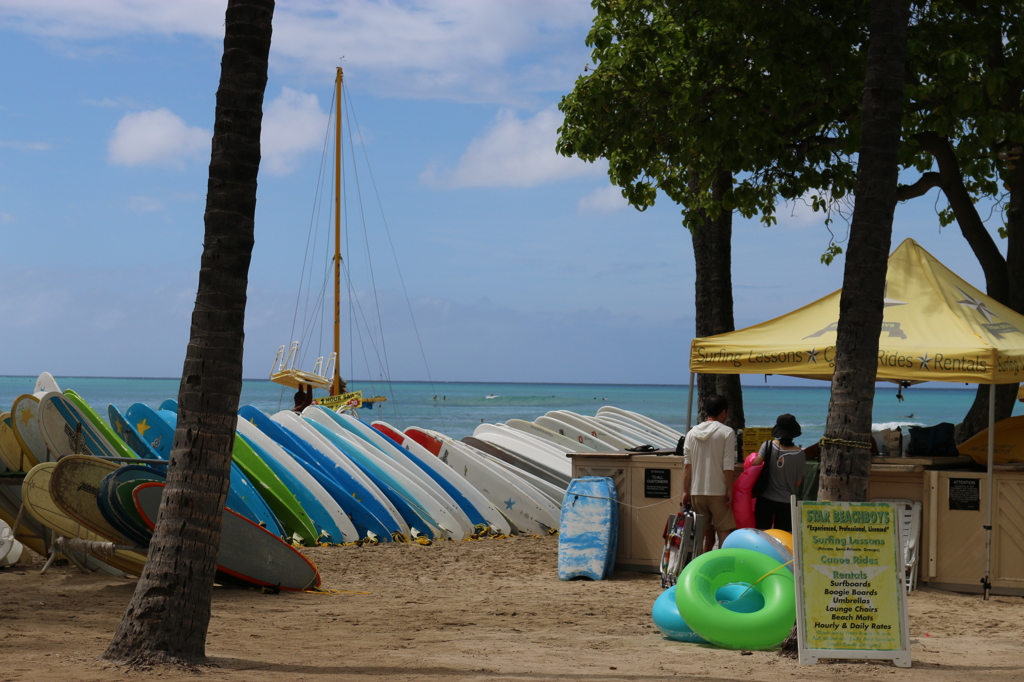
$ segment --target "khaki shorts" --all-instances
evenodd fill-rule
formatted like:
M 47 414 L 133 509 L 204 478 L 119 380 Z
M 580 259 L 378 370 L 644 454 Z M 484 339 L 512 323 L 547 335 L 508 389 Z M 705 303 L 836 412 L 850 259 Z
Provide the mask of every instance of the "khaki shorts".
M 695 511 L 705 517 L 710 527 L 716 531 L 730 531 L 736 529 L 736 525 L 731 504 L 727 502 L 725 495 L 692 495 L 691 504 Z

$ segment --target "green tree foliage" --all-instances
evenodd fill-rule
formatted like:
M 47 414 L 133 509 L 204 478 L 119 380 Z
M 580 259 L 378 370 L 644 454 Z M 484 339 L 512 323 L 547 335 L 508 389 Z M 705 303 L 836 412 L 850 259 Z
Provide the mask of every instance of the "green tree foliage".
M 747 218 L 758 214 L 771 224 L 778 199 L 795 199 L 821 187 L 829 190 L 811 198 L 820 209 L 852 190 L 856 174 L 848 158 L 855 150 L 855 130 L 850 130 L 859 113 L 866 12 L 843 2 L 750 3 L 743 1 L 595 0 L 597 14 L 587 40 L 595 66 L 577 80 L 574 89 L 559 105 L 565 116 L 556 150 L 588 160 L 608 159 L 610 177 L 630 203 L 641 210 L 654 203 L 658 189 L 682 207 L 684 224 L 691 228 L 702 219 L 701 210 L 715 217 L 720 211 L 736 211 Z M 720 170 L 732 175 L 735 183 L 720 195 L 712 191 Z

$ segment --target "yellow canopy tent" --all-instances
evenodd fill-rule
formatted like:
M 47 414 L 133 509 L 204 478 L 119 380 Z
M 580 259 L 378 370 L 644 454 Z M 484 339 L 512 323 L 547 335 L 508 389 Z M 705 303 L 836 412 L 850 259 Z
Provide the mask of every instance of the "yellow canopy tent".
M 988 384 L 1015 383 L 1024 378 L 1024 316 L 991 299 L 952 272 L 910 238 L 906 240 L 890 255 L 878 361 L 878 379 L 897 381 L 939 381 Z M 841 289 L 802 308 L 761 324 L 720 335 L 692 340 L 690 370 L 699 373 L 729 374 L 738 373 L 775 374 L 830 380 L 832 376 Z
M 883 319 L 878 356 L 878 379 L 900 382 L 940 381 L 991 384 L 988 438 L 988 486 L 991 491 L 994 438 L 994 384 L 1019 383 L 1024 377 L 1024 317 L 980 292 L 943 265 L 912 239 L 907 239 L 889 256 Z M 774 374 L 830 380 L 833 373 L 841 289 L 786 315 L 737 331 L 692 340 L 690 372 L 720 374 Z M 986 599 L 988 592 L 992 496 L 989 495 L 986 529 Z

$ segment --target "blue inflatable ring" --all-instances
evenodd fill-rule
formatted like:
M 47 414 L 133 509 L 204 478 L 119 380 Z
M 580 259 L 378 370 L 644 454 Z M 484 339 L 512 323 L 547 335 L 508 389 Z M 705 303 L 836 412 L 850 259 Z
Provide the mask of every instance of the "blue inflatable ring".
M 796 611 L 794 578 L 777 560 L 748 549 L 721 549 L 704 554 L 690 563 L 681 574 L 677 583 L 676 598 L 680 614 L 690 628 L 710 643 L 729 649 L 761 650 L 774 648 L 786 639 L 795 623 Z M 751 613 L 737 613 L 726 608 L 716 600 L 717 590 L 727 583 L 748 582 L 764 597 L 764 608 Z

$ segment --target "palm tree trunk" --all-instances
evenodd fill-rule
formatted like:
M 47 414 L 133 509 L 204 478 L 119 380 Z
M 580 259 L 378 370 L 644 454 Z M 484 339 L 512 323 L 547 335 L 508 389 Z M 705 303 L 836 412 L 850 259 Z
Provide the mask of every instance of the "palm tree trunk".
M 248 271 L 253 244 L 263 99 L 266 84 L 274 0 L 228 0 L 221 78 L 218 90 L 205 216 L 205 237 L 197 295 L 179 395 L 179 416 L 162 506 L 143 575 L 104 658 L 132 664 L 166 663 L 192 665 L 203 662 L 220 534 L 221 518 L 229 483 L 229 472 L 242 376 L 243 329 Z
M 869 43 L 867 56 L 857 184 L 837 330 L 836 364 L 825 434 L 822 440 L 819 500 L 866 500 L 868 487 L 872 412 L 887 263 L 896 197 L 900 138 L 902 130 L 903 88 L 910 0 L 872 0 Z
M 716 218 L 705 215 L 697 228 L 691 232 L 695 263 L 695 329 L 697 338 L 729 332 L 735 329 L 731 274 L 732 211 L 722 210 Z M 706 418 L 702 407 L 711 395 L 720 395 L 729 400 L 728 425 L 736 430 L 745 426 L 740 375 L 724 375 L 698 374 L 698 423 Z M 714 200 L 718 201 L 731 187 L 732 175 L 721 170 L 717 175 L 713 189 Z

